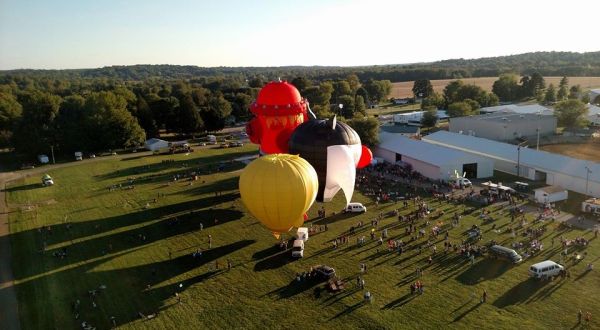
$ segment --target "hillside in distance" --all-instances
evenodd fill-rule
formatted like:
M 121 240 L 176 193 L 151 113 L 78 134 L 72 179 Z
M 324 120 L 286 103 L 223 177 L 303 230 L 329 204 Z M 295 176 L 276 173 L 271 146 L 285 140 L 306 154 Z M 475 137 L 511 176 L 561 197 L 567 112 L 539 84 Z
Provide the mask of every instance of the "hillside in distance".
M 150 79 L 192 79 L 222 77 L 244 79 L 260 76 L 266 79 L 275 79 L 279 77 L 290 80 L 298 75 L 317 80 L 336 79 L 355 73 L 361 80 L 374 79 L 378 80 L 385 79 L 393 82 L 410 81 L 418 79 L 451 79 L 475 77 L 496 77 L 502 73 L 509 72 L 520 74 L 530 74 L 536 70 L 545 76 L 600 76 L 600 51 L 584 53 L 566 52 L 537 52 L 514 55 L 473 59 L 451 59 L 428 63 L 402 64 L 352 67 L 324 66 L 247 67 L 207 67 L 172 65 L 165 64 L 157 65 L 144 65 L 114 66 L 90 69 L 45 70 L 25 69 L 0 71 L 0 77 L 8 75 L 56 79 L 101 78 L 132 81 L 138 81 Z

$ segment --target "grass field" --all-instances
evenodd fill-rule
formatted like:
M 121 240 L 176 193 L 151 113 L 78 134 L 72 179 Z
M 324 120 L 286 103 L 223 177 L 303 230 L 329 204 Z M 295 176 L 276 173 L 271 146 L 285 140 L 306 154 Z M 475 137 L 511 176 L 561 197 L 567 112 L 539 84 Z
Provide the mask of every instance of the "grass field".
M 410 81 L 408 82 L 397 82 L 392 84 L 392 89 L 390 97 L 398 98 L 413 97 L 412 89 L 414 82 Z M 569 77 L 569 86 L 580 84 L 584 90 L 594 88 L 600 87 L 600 77 Z M 497 77 L 482 77 L 478 78 L 466 78 L 462 79 L 465 83 L 477 85 L 488 91 L 492 90 L 493 83 L 499 78 Z M 447 84 L 456 79 L 445 79 L 443 80 L 431 80 L 433 87 L 436 92 L 442 93 Z M 551 83 L 557 87 L 562 77 L 544 77 L 545 81 L 548 86 Z
M 587 160 L 598 162 L 600 162 L 600 143 L 585 143 L 583 144 L 559 144 L 540 146 L 542 150 L 554 153 L 562 154 L 570 157 Z
M 600 259 L 600 243 L 591 232 L 560 229 L 557 223 L 533 224 L 528 214 L 528 226 L 548 228 L 543 237 L 546 250 L 517 266 L 479 257 L 473 265 L 453 253 L 438 252 L 428 265 L 429 249 L 420 254 L 415 246 L 426 243 L 426 238 L 408 244 L 410 248 L 401 255 L 384 251 L 383 247 L 368 239 L 371 218 L 400 206 L 388 202 L 377 207 L 368 197 L 356 192 L 354 200 L 365 204 L 370 211 L 362 215 L 332 215 L 312 223 L 328 226 L 329 230 L 310 236 L 303 260 L 292 261 L 288 251 L 282 252 L 268 231 L 244 211 L 237 190 L 237 178 L 242 165 L 228 160 L 257 151 L 252 145 L 236 149 L 214 149 L 200 150 L 190 155 L 135 157 L 91 162 L 50 171 L 56 182 L 54 187 L 40 188 L 37 176 L 16 182 L 8 188 L 14 272 L 23 329 L 79 329 L 83 320 L 101 329 L 110 328 L 112 315 L 119 326 L 136 329 L 297 328 L 368 329 L 372 328 L 547 329 L 576 328 L 576 312 L 580 309 L 594 313 L 590 327 L 597 327 L 600 308 L 600 271 L 584 272 L 584 263 Z M 503 207 L 488 207 L 495 223 L 481 223 L 477 211 L 465 216 L 457 228 L 448 227 L 452 213 L 463 210 L 465 206 L 435 202 L 432 207 L 445 211 L 445 215 L 426 224 L 419 222 L 426 229 L 441 221 L 449 230 L 449 241 L 456 243 L 466 239 L 465 232 L 473 224 L 482 225 L 484 241 L 492 239 L 508 244 L 513 240 L 506 230 L 511 220 Z M 550 258 L 558 260 L 560 236 L 572 239 L 581 235 L 591 240 L 585 262 L 569 266 L 572 278 L 541 282 L 528 279 L 527 270 L 530 263 Z M 294 283 L 295 274 L 317 264 L 333 265 L 340 277 L 349 281 L 349 289 L 332 295 L 313 282 Z M 367 224 L 357 231 L 367 237 L 368 244 L 357 246 L 353 235 L 349 244 L 334 249 L 329 242 L 361 220 Z M 406 241 L 405 224 L 392 217 L 385 217 L 380 223 L 377 231 L 388 227 L 390 237 Z M 360 263 L 367 263 L 369 271 L 364 276 L 366 287 L 375 296 L 372 304 L 362 303 L 363 292 L 354 285 Z M 417 267 L 425 269 L 421 279 L 426 287 L 424 295 L 410 295 L 408 285 L 416 280 L 414 274 Z M 200 171 L 200 179 L 191 185 L 185 179 L 172 182 L 173 174 Z M 329 214 L 342 208 L 343 200 L 341 192 L 326 207 Z M 88 292 L 102 285 L 106 286 L 95 299 L 95 308 Z M 128 186 L 132 177 L 134 189 L 107 189 L 114 185 Z M 488 302 L 480 305 L 479 297 L 484 289 L 488 291 Z M 72 304 L 78 300 L 80 317 L 76 321 Z M 193 259 L 190 254 L 200 248 L 204 251 L 201 258 Z M 435 240 L 439 252 L 443 250 L 443 234 Z M 52 255 L 67 248 L 68 256 L 63 259 Z M 321 205 L 315 205 L 308 214 L 312 220 Z M 150 320 L 141 320 L 139 312 L 145 315 L 159 314 Z M 232 270 L 223 269 L 228 259 L 232 261 Z M 207 240 L 209 233 L 214 238 L 210 249 Z M 400 214 L 414 211 L 412 204 Z M 493 224 L 503 232 L 492 231 Z M 214 269 L 217 259 L 222 267 Z M 224 170 L 215 172 L 220 163 Z M 177 304 L 176 291 L 182 299 Z

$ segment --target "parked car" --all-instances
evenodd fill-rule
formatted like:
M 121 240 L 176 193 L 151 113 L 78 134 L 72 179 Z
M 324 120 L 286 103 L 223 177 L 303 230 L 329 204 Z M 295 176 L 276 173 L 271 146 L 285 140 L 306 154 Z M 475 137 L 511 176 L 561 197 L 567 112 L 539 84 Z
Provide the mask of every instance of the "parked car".
M 230 147 L 242 147 L 243 145 L 244 144 L 238 141 L 233 141 L 235 142 L 230 142 Z
M 550 260 L 545 261 L 541 262 L 535 264 L 530 267 L 529 272 L 531 276 L 537 279 L 547 279 L 560 274 L 564 270 L 564 266 Z
M 222 143 L 220 146 L 220 148 L 229 148 L 230 146 L 230 144 L 228 143 Z
M 336 273 L 335 274 L 335 269 L 329 266 L 325 265 L 319 265 L 313 268 L 313 270 L 316 276 L 322 280 L 328 280 L 334 277 L 335 277 Z
M 503 259 L 507 260 L 515 264 L 522 262 L 522 258 L 515 250 L 498 245 L 494 245 L 490 247 L 489 252 L 488 252 L 490 256 L 492 256 L 496 258 Z
M 354 202 L 350 202 L 343 210 L 343 212 L 359 213 L 363 213 L 367 211 L 366 207 L 361 203 Z

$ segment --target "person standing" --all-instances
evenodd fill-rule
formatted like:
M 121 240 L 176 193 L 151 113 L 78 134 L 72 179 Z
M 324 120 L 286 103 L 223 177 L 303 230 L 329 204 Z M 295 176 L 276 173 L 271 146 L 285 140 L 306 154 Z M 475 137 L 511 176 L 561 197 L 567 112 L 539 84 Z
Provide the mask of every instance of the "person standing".
M 485 303 L 487 300 L 487 290 L 484 289 L 481 300 L 481 303 Z
M 208 238 L 209 249 L 212 248 L 212 234 L 211 236 L 209 233 Z

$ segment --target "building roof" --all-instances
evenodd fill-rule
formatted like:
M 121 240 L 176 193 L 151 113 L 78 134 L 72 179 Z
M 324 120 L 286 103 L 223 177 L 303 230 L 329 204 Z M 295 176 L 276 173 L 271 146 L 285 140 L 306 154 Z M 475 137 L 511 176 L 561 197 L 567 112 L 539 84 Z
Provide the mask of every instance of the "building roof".
M 408 134 L 416 134 L 418 133 L 420 129 L 418 126 L 398 125 L 385 125 L 380 127 L 382 131 L 389 132 L 387 133 Z
M 565 189 L 559 186 L 545 186 L 547 187 L 542 187 L 534 190 L 539 190 L 543 191 L 548 194 L 551 194 L 559 192 L 563 192 L 567 189 Z
M 485 107 L 480 109 L 480 112 L 491 113 L 502 112 L 506 113 L 529 114 L 537 114 L 539 113 L 545 115 L 549 115 L 554 114 L 552 110 L 544 106 L 537 104 L 517 105 L 519 104 L 509 104 L 505 105 L 502 105 L 490 107 Z
M 472 116 L 462 117 L 457 117 L 460 119 L 467 120 L 479 121 L 496 122 L 498 123 L 516 121 L 536 121 L 540 119 L 539 114 L 529 114 L 509 113 L 505 113 L 501 112 L 501 113 L 495 112 L 497 113 L 492 113 Z M 451 121 L 454 119 L 450 119 Z
M 167 143 L 169 142 L 156 138 L 152 138 L 145 141 L 146 146 L 147 145 L 151 145 L 157 143 Z
M 522 147 L 520 151 L 520 164 L 523 166 L 536 168 L 543 171 L 548 171 L 557 172 L 576 177 L 586 179 L 586 166 L 590 171 L 588 180 L 600 183 L 600 164 L 595 162 L 577 159 L 544 151 Z M 512 144 L 504 143 L 482 138 L 444 131 L 438 131 L 423 138 L 424 141 L 441 145 L 455 148 L 499 160 L 507 161 L 516 164 L 518 156 L 517 146 Z
M 470 159 L 472 162 L 483 161 L 486 159 L 465 152 L 413 139 L 393 133 L 381 132 L 379 136 L 380 142 L 379 147 L 409 157 L 437 166 L 443 166 L 458 160 Z

